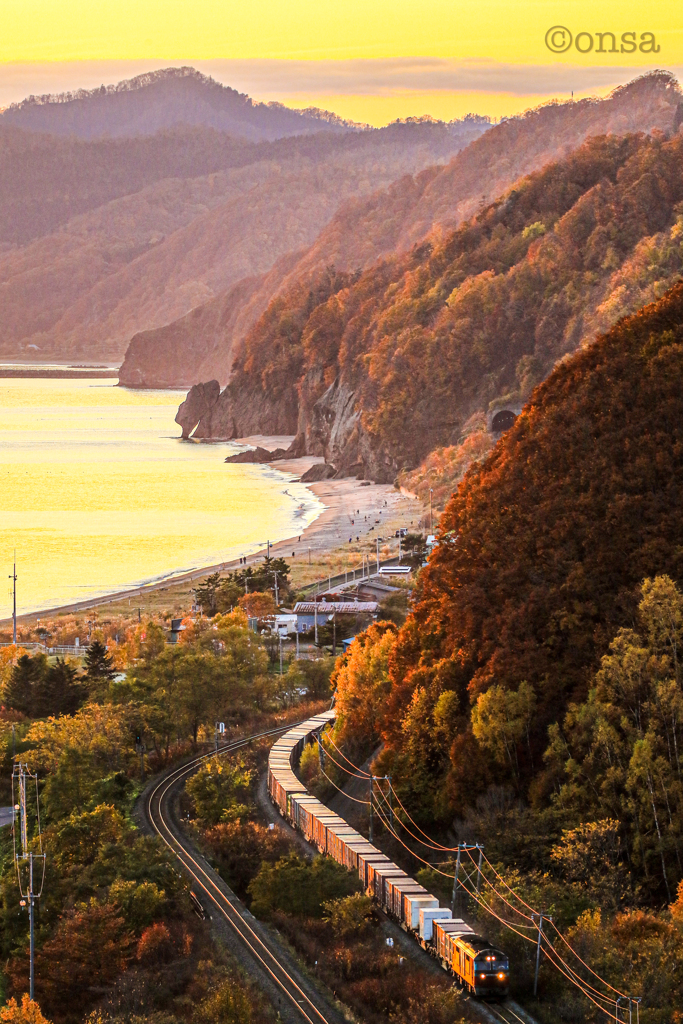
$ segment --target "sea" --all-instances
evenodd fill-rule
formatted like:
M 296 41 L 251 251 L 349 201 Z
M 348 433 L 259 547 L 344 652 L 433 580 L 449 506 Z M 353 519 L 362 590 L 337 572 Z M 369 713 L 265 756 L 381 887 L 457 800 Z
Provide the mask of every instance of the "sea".
M 240 449 L 236 444 L 183 441 L 174 418 L 185 391 L 130 390 L 117 386 L 117 377 L 92 379 L 0 378 L 0 581 L 0 619 L 11 615 L 11 583 L 9 579 L 16 555 L 18 613 L 49 609 L 156 582 L 255 552 L 267 544 L 299 534 L 322 512 L 322 504 L 303 483 L 268 466 L 224 463 L 225 457 Z

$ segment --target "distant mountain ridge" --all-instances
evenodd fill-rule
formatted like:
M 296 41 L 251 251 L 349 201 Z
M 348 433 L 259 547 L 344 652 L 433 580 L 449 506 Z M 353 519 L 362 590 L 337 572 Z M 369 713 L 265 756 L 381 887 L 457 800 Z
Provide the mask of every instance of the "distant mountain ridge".
M 150 136 L 86 140 L 45 135 L 0 123 L 0 178 L 3 182 L 3 203 L 0 207 L 0 291 L 3 315 L 0 325 L 0 353 L 15 357 L 28 351 L 60 358 L 121 360 L 133 334 L 162 327 L 245 280 L 268 274 L 285 254 L 308 248 L 345 198 L 362 196 L 404 175 L 444 161 L 490 127 L 485 120 L 470 119 L 448 124 L 419 119 L 362 132 L 319 132 L 254 143 L 205 127 L 175 127 Z M 163 358 L 160 367 L 184 384 L 196 361 Z M 220 359 L 229 368 L 230 345 L 226 345 Z M 245 302 L 248 288 L 237 292 Z
M 9 124 L 30 130 L 91 140 L 105 136 L 114 137 L 148 135 L 181 125 L 212 128 L 252 142 L 270 141 L 287 136 L 325 131 L 344 132 L 363 130 L 367 127 L 341 118 L 330 112 L 314 109 L 296 111 L 277 103 L 261 103 L 189 67 L 180 67 L 150 72 L 114 85 L 51 96 L 32 96 L 0 112 L 0 124 Z
M 122 382 L 137 386 L 163 380 L 167 383 L 193 383 L 215 377 L 223 383 L 234 349 L 274 298 L 317 278 L 330 266 L 349 272 L 370 267 L 379 259 L 393 257 L 428 239 L 430 245 L 511 187 L 518 179 L 574 151 L 590 136 L 635 132 L 671 134 L 680 119 L 682 96 L 674 76 L 661 71 L 636 80 L 605 99 L 546 105 L 492 127 L 458 152 L 448 163 L 400 178 L 385 188 L 347 199 L 297 263 L 287 269 L 279 263 L 260 284 L 251 284 L 247 298 L 246 291 L 211 297 L 211 304 L 224 304 L 224 315 L 217 320 L 210 310 L 205 318 L 198 312 L 178 324 L 133 336 L 122 369 Z M 173 377 L 173 366 L 182 367 L 182 376 Z M 206 338 L 200 325 L 208 327 Z

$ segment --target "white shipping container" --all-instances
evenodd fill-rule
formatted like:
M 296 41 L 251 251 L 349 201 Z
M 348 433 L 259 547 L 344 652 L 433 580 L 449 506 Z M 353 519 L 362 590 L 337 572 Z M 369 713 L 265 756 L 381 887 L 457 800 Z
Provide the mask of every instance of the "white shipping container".
M 406 923 L 411 929 L 416 930 L 419 928 L 419 909 L 438 908 L 439 904 L 437 899 L 431 896 L 414 896 L 406 895 L 404 898 L 407 910 L 406 915 Z
M 420 938 L 426 941 L 431 941 L 433 936 L 433 929 L 432 924 L 434 920 L 442 920 L 451 918 L 451 911 L 444 908 L 423 908 L 419 909 L 419 930 Z

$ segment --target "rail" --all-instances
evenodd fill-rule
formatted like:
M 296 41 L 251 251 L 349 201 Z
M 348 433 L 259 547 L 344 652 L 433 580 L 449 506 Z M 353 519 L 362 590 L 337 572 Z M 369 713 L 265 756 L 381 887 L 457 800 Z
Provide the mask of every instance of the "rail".
M 205 760 L 215 756 L 213 749 L 168 772 L 160 779 L 152 783 L 141 797 L 140 808 L 147 827 L 157 835 L 178 860 L 202 895 L 222 917 L 269 985 L 279 996 L 285 998 L 294 1012 L 287 1015 L 293 1020 L 302 1020 L 310 1024 L 341 1024 L 341 1017 L 299 972 L 283 963 L 285 958 L 271 938 L 260 928 L 235 895 L 198 853 L 192 844 L 181 834 L 173 820 L 170 805 L 176 791 Z M 291 724 L 236 740 L 222 748 L 221 753 L 234 751 L 258 739 L 277 735 L 295 727 Z

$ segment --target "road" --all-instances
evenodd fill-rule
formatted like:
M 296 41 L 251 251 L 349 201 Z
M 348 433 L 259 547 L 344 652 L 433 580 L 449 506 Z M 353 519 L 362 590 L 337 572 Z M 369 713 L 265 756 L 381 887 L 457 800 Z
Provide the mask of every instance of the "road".
M 311 979 L 305 976 L 291 955 L 268 929 L 254 918 L 183 833 L 175 816 L 174 803 L 186 781 L 213 751 L 167 772 L 152 782 L 143 793 L 137 805 L 138 823 L 147 831 L 160 837 L 179 862 L 192 881 L 192 890 L 199 897 L 215 928 L 250 976 L 269 999 L 285 1024 L 345 1024 L 344 1018 L 329 997 L 315 986 Z M 257 739 L 280 733 L 292 728 L 291 724 L 280 729 L 254 735 L 237 740 L 221 749 L 222 753 L 236 750 Z

